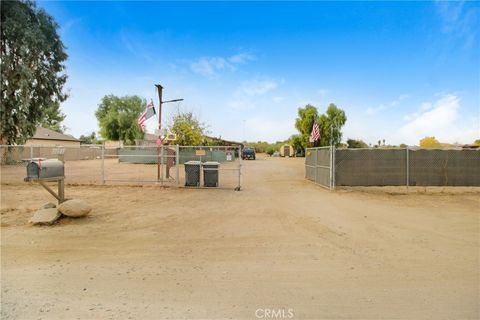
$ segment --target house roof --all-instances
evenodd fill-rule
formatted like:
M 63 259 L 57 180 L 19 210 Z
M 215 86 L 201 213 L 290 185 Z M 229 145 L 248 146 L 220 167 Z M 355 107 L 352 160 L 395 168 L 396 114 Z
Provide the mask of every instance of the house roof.
M 64 134 L 45 128 L 41 127 L 37 127 L 36 131 L 34 135 L 31 139 L 53 140 L 72 141 L 79 141 L 79 140 L 70 135 Z
M 213 141 L 218 142 L 224 145 L 226 144 L 229 145 L 238 145 L 243 147 L 245 145 L 241 142 L 231 141 L 223 139 L 219 137 L 219 138 L 205 135 L 204 138 L 209 139 Z

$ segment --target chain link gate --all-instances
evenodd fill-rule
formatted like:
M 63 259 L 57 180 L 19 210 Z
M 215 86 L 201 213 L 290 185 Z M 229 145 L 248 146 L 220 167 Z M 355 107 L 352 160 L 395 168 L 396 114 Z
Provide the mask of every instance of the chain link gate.
M 310 180 L 323 187 L 330 189 L 334 189 L 335 183 L 334 165 L 335 161 L 335 147 L 319 147 L 317 148 L 306 148 L 305 161 L 305 169 L 306 179 Z

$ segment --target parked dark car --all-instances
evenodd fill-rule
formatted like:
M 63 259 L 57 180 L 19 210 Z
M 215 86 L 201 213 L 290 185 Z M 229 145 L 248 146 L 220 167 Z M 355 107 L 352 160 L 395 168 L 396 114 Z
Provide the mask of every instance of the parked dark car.
M 256 155 L 255 150 L 256 149 L 247 147 L 243 149 L 242 154 L 242 159 L 244 160 L 249 159 L 254 160 L 256 159 Z

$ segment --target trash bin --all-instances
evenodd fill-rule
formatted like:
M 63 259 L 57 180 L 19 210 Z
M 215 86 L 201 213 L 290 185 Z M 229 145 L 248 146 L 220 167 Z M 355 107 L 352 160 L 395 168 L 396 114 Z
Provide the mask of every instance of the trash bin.
M 184 164 L 185 170 L 185 186 L 193 186 L 197 187 L 200 186 L 200 172 L 201 162 L 199 161 L 189 161 Z
M 203 164 L 204 186 L 207 187 L 218 187 L 219 173 L 219 167 L 220 163 L 218 162 L 213 161 L 203 162 Z

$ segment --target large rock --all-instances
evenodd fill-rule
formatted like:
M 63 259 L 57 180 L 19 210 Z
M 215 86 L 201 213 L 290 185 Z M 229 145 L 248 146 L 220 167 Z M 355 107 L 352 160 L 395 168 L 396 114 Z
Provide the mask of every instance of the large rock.
M 85 201 L 77 199 L 71 199 L 73 200 L 68 200 L 62 203 L 58 206 L 58 211 L 59 211 L 66 216 L 73 217 L 81 217 L 87 215 L 92 209 Z
M 33 217 L 29 220 L 29 222 L 35 225 L 49 225 L 54 223 L 59 219 L 61 215 L 56 208 L 49 208 L 45 209 L 41 209 L 35 212 Z

